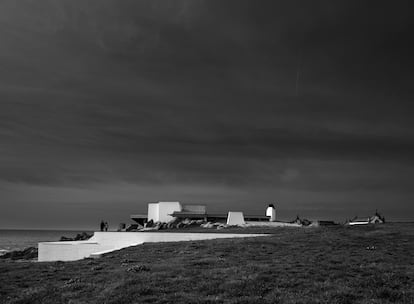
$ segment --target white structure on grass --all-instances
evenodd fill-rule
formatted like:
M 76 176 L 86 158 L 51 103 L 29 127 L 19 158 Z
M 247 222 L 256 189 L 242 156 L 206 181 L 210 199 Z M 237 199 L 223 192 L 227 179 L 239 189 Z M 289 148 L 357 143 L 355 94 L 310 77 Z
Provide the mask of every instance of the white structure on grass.
M 276 212 L 275 208 L 273 204 L 269 204 L 269 205 L 266 211 L 266 216 L 269 216 L 270 217 L 269 221 L 274 222 L 276 221 Z
M 172 214 L 177 211 L 177 212 L 182 211 L 182 207 L 180 203 L 181 202 L 158 202 L 156 203 L 149 203 L 148 206 L 148 221 L 152 220 L 154 222 L 163 222 L 167 223 L 175 219 L 171 214 Z
M 230 211 L 228 212 L 227 223 L 225 224 L 232 226 L 238 225 L 236 226 L 244 225 L 245 223 L 243 212 L 238 212 Z

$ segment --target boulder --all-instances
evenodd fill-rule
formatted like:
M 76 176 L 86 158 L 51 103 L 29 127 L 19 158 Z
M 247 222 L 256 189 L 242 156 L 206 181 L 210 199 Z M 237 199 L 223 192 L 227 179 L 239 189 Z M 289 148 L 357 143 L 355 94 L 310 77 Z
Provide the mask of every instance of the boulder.
M 76 235 L 75 240 L 75 241 L 82 240 L 86 240 L 90 239 L 93 235 L 91 234 L 85 233 L 87 232 L 83 232 L 81 233 Z
M 78 233 L 74 238 L 63 236 L 60 239 L 60 241 L 72 241 L 87 240 L 93 236 L 92 234 L 89 234 L 85 232 L 81 232 L 83 233 Z
M 206 223 L 202 224 L 201 223 L 200 227 L 210 229 L 208 228 L 213 228 L 215 227 L 213 223 L 209 222 Z
M 154 226 L 154 224 L 153 220 L 152 220 L 148 221 L 148 222 L 144 224 L 144 228 L 149 228 Z
M 308 226 L 312 224 L 312 222 L 310 220 L 306 219 L 302 219 L 300 223 L 301 224 L 304 226 Z
M 185 218 L 182 222 L 183 224 L 187 225 L 191 223 L 191 220 L 189 218 Z
M 72 241 L 75 239 L 68 237 L 62 236 L 60 239 L 60 241 Z

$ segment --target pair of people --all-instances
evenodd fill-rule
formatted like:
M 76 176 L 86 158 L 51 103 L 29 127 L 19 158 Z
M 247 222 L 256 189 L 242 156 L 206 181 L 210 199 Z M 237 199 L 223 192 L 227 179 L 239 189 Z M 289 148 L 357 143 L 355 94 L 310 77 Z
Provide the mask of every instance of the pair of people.
M 103 231 L 108 231 L 109 226 L 108 223 L 109 222 L 105 222 L 102 220 L 100 224 L 100 230 Z

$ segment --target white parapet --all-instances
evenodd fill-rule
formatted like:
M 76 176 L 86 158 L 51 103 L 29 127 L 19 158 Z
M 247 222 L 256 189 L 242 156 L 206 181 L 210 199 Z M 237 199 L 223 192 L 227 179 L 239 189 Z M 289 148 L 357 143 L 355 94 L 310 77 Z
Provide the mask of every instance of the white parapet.
M 43 242 L 39 243 L 38 260 L 42 262 L 47 261 L 70 261 L 79 260 L 90 256 L 95 257 L 108 252 L 148 242 L 168 242 L 187 241 L 204 240 L 224 238 L 242 238 L 249 237 L 266 236 L 266 234 L 238 234 L 216 233 L 187 233 L 165 232 L 95 232 L 91 239 L 84 241 L 54 242 Z

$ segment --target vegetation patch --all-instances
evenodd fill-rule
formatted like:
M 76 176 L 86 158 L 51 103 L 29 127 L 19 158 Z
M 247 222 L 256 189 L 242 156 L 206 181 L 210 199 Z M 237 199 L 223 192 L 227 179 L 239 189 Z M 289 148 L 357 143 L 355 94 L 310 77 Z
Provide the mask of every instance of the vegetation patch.
M 38 262 L 7 259 L 0 260 L 0 303 L 292 303 L 414 303 L 414 224 L 396 224 L 388 223 L 383 225 L 359 227 L 325 227 L 302 229 L 279 228 L 254 231 L 271 233 L 271 236 L 242 239 L 222 239 L 192 242 L 164 243 L 150 243 L 110 253 L 99 259 L 88 259 L 72 262 Z

